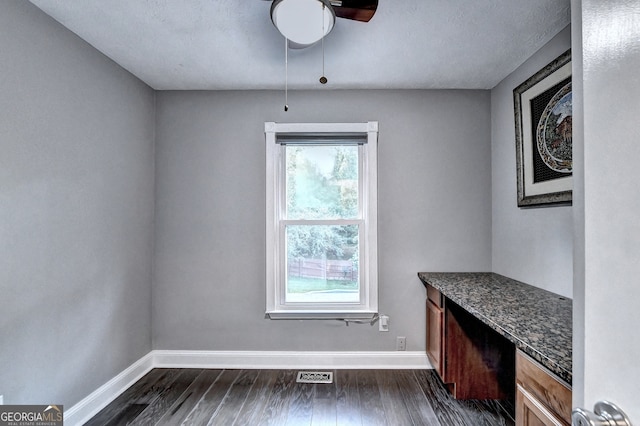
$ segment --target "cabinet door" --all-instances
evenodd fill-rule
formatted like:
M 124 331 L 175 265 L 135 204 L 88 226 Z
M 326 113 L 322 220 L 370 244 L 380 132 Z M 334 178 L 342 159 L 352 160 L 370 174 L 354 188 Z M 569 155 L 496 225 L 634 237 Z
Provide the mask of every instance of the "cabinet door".
M 567 426 L 570 424 L 559 418 L 543 405 L 535 396 L 530 393 L 518 383 L 516 394 L 516 426 Z
M 427 354 L 430 360 L 440 377 L 444 379 L 443 358 L 443 310 L 436 305 L 431 300 L 427 299 L 427 340 Z

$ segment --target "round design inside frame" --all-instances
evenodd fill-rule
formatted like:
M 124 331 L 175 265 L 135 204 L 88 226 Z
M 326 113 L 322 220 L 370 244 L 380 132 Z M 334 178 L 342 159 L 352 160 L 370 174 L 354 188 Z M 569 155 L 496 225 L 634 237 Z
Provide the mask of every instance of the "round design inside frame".
M 562 173 L 572 173 L 572 93 L 571 82 L 564 86 L 554 95 L 545 108 L 541 116 L 536 130 L 537 140 L 537 149 L 541 158 L 546 165 L 553 170 Z

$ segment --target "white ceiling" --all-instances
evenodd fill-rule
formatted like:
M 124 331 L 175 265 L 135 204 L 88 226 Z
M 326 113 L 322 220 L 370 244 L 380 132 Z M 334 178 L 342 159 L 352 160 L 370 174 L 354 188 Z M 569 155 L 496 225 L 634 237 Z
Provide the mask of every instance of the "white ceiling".
M 301 50 L 289 50 L 289 89 L 402 88 L 459 88 L 490 89 L 515 69 L 570 22 L 570 0 L 379 0 L 379 8 L 369 23 L 338 19 L 335 28 L 325 39 L 325 74 L 330 82 L 324 86 L 317 81 L 322 74 L 322 49 L 320 44 Z M 256 0 L 29 0 L 34 4 L 116 62 L 157 90 L 214 89 L 282 89 L 284 84 L 284 39 L 270 22 L 270 1 Z

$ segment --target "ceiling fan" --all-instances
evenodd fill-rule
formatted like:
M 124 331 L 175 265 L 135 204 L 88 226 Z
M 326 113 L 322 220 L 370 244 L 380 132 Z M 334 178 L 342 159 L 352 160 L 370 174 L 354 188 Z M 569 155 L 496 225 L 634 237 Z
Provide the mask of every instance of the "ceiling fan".
M 284 112 L 289 110 L 287 102 L 288 94 L 288 48 L 302 48 L 310 46 L 323 39 L 323 47 L 322 52 L 323 58 L 322 75 L 318 81 L 324 85 L 328 80 L 324 74 L 324 37 L 333 29 L 336 17 L 364 22 L 369 22 L 377 10 L 378 0 L 272 0 L 270 13 L 273 24 L 285 38 L 285 97 Z
M 281 34 L 288 40 L 290 48 L 302 48 L 310 46 L 325 37 L 333 28 L 336 17 L 364 22 L 369 22 L 377 10 L 378 0 L 273 0 L 270 13 L 272 21 Z

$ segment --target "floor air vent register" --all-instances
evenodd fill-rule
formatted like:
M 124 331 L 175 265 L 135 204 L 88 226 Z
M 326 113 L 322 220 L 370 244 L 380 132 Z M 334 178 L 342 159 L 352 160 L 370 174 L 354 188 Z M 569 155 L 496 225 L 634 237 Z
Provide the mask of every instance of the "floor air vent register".
M 298 371 L 296 382 L 299 383 L 333 383 L 333 372 L 318 372 L 310 371 L 312 372 Z

